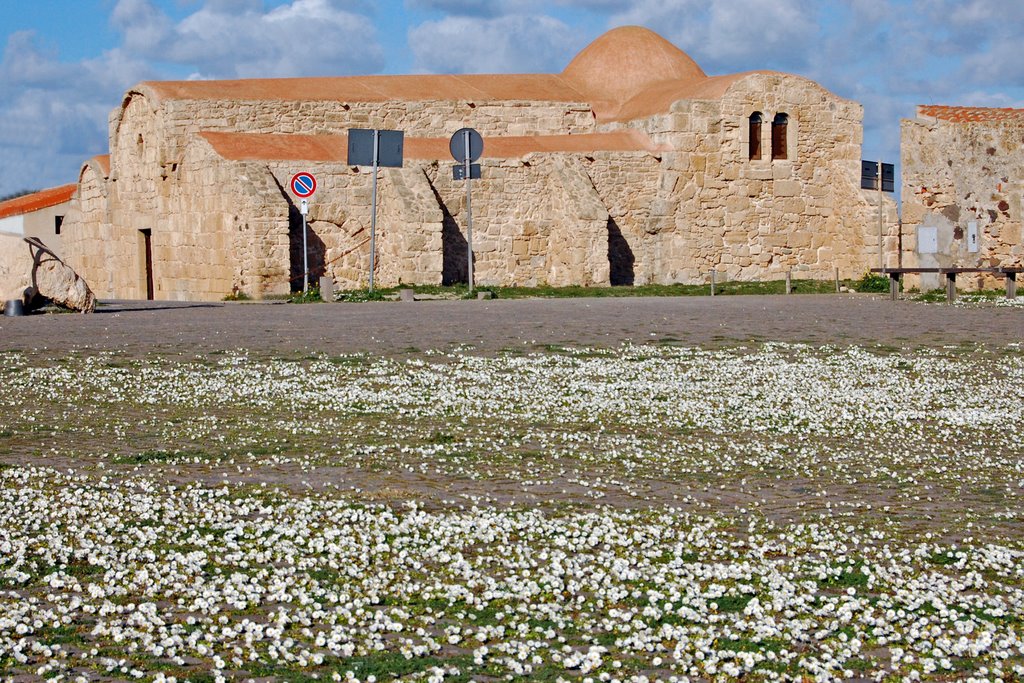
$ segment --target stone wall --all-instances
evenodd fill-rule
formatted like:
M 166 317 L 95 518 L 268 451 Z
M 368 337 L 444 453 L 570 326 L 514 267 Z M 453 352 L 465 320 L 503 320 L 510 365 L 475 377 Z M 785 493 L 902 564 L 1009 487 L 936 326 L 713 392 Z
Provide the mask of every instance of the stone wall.
M 802 277 L 832 278 L 837 267 L 844 278 L 858 276 L 878 262 L 877 207 L 872 197 L 859 189 L 862 111 L 859 104 L 839 98 L 808 80 L 784 74 L 754 73 L 735 81 L 721 99 L 677 102 L 670 113 L 633 123 L 644 128 L 656 142 L 667 143 L 674 151 L 663 154 L 658 182 L 647 187 L 653 189 L 637 281 L 704 282 L 712 268 L 740 280 L 780 279 L 786 270 L 798 271 Z M 789 115 L 787 159 L 771 160 L 771 121 L 777 112 Z M 761 112 L 766 123 L 762 127 L 762 160 L 749 160 L 748 120 L 752 112 Z M 895 204 L 888 199 L 884 206 L 887 236 L 895 230 Z
M 481 163 L 481 179 L 472 182 L 471 196 L 473 223 L 474 279 L 478 285 L 510 286 L 608 284 L 607 213 L 578 157 L 558 154 L 532 154 L 520 159 L 484 159 Z M 467 270 L 467 239 L 466 182 L 452 179 L 452 164 L 443 162 L 428 168 L 427 175 L 441 205 L 444 218 L 443 234 L 444 282 L 465 281 Z
M 28 247 L 24 242 L 22 236 L 0 232 L 0 309 L 8 299 L 19 298 L 25 287 L 29 286 L 32 264 Z
M 109 207 L 114 198 L 105 174 L 96 166 L 88 162 L 83 168 L 79 178 L 79 187 L 71 208 L 65 218 L 62 232 L 66 261 L 88 284 L 98 298 L 139 298 L 139 277 L 138 246 L 133 235 L 129 241 L 126 230 L 112 226 Z
M 1024 262 L 1024 242 L 1022 238 L 1022 188 L 1024 181 L 1024 118 L 995 121 L 959 122 L 922 116 L 901 122 L 903 225 L 903 265 L 909 267 L 978 267 L 1021 266 Z M 1000 287 L 1002 278 L 978 275 L 963 275 L 957 278 L 958 287 L 969 289 Z M 918 239 L 921 228 L 934 230 L 938 249 L 933 253 L 922 253 Z M 940 286 L 939 275 L 925 275 L 907 278 L 907 286 L 928 289 Z M 977 251 L 970 251 L 969 239 L 975 230 L 978 238 Z
M 339 134 L 351 128 L 402 129 L 410 137 L 445 137 L 470 124 L 484 135 L 542 135 L 593 132 L 595 125 L 594 115 L 587 103 L 512 101 L 485 102 L 451 101 L 342 102 L 331 100 L 266 100 L 262 101 L 162 99 L 146 87 L 128 92 L 122 107 L 112 111 L 110 122 L 112 163 L 115 175 L 144 159 L 147 169 L 139 177 L 159 177 L 181 159 L 192 137 L 200 131 L 234 131 L 255 133 L 308 134 Z

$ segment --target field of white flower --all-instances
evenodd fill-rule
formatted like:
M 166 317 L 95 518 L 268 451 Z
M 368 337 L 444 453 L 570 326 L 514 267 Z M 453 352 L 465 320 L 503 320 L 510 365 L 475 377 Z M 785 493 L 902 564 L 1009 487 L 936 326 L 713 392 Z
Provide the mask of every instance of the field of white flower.
M 715 350 L 659 345 L 613 349 L 559 348 L 484 356 L 465 351 L 395 357 L 267 357 L 242 352 L 192 357 L 77 352 L 55 360 L 30 352 L 6 355 L 0 378 L 0 677 L 11 680 L 357 680 L 361 681 L 1024 680 L 1024 348 L 968 346 L 917 350 L 765 344 Z

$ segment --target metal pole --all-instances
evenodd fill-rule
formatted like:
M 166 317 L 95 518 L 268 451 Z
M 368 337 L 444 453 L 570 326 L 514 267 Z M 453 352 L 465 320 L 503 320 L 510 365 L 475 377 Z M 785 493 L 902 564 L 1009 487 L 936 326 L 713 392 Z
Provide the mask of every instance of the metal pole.
M 309 271 L 308 264 L 307 233 L 307 225 L 306 214 L 302 212 L 303 254 L 303 267 L 304 271 L 303 276 L 303 293 L 308 292 L 308 275 Z
M 882 162 L 880 158 L 878 165 L 877 173 L 878 183 L 878 195 L 879 243 L 879 268 L 884 268 L 883 243 L 883 202 L 882 179 Z
M 898 231 L 898 252 L 897 267 L 902 269 L 903 265 L 903 246 L 902 223 L 902 218 L 903 217 L 899 216 L 897 221 Z
M 472 230 L 471 187 L 471 163 L 470 142 L 470 132 L 468 129 L 464 131 L 464 148 L 465 152 L 464 167 L 466 182 L 467 229 L 467 250 L 468 282 L 468 291 L 472 292 L 474 288 L 474 274 L 473 253 Z
M 373 134 L 373 163 L 372 170 L 373 175 L 372 186 L 372 204 L 371 225 L 370 250 L 369 291 L 372 292 L 374 288 L 375 254 L 375 233 L 377 210 L 377 183 L 378 167 L 379 145 L 379 130 L 374 129 Z

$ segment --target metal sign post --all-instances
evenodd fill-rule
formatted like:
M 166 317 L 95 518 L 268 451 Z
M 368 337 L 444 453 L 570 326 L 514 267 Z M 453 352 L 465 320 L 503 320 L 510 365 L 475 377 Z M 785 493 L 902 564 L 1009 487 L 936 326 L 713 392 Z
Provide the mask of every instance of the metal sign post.
M 478 132 L 471 128 L 463 128 L 456 132 L 450 140 L 450 151 L 454 159 L 462 165 L 453 168 L 453 176 L 455 180 L 466 179 L 467 235 L 467 266 L 468 288 L 471 293 L 474 288 L 474 274 L 472 228 L 471 179 L 480 177 L 480 166 L 472 163 L 482 155 L 483 145 L 482 138 Z
M 307 233 L 307 228 L 308 200 L 302 199 L 300 203 L 300 213 L 302 217 L 303 251 L 303 292 L 306 293 L 309 287 L 308 276 L 309 271 L 308 260 Z
M 402 167 L 403 160 L 404 133 L 400 131 L 371 129 L 350 129 L 348 136 L 348 165 L 353 166 L 372 166 L 372 202 L 370 248 L 369 291 L 374 291 L 374 277 L 376 262 L 375 231 L 376 233 L 378 172 L 379 167 Z
M 895 192 L 895 164 L 861 160 L 861 189 L 878 189 L 878 234 L 879 268 L 884 268 L 883 239 L 884 220 L 883 213 L 883 192 Z M 902 258 L 901 250 L 897 257 Z
M 879 159 L 878 166 L 878 199 L 879 241 L 879 268 L 884 268 L 883 241 L 883 200 L 882 163 Z
M 297 197 L 301 198 L 300 211 L 302 218 L 303 260 L 303 293 L 308 292 L 308 276 L 309 272 L 308 261 L 307 230 L 308 198 L 314 194 L 317 186 L 316 178 L 308 172 L 295 173 L 290 182 L 291 190 Z
M 376 250 L 375 241 L 377 210 L 377 194 L 379 159 L 379 130 L 373 129 L 372 198 L 371 228 L 370 239 L 370 261 L 368 289 L 372 293 L 374 289 L 375 257 Z
M 472 176 L 470 168 L 470 159 L 468 153 L 464 160 L 464 170 L 466 181 L 467 230 L 467 262 L 468 284 L 468 291 L 472 292 L 474 288 L 474 270 L 473 257 L 472 224 L 471 189 L 471 184 Z M 463 132 L 465 150 L 470 148 L 470 131 L 466 128 Z

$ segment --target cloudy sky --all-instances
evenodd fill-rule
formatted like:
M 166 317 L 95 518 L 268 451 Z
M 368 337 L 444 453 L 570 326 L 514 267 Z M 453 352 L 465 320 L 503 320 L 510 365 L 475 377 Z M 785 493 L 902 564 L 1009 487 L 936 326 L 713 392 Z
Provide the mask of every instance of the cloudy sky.
M 690 54 L 710 75 L 770 68 L 804 75 L 865 106 L 865 158 L 898 158 L 899 118 L 911 116 L 917 103 L 1024 107 L 1024 0 L 62 0 L 36 1 L 0 0 L 0 195 L 75 181 L 82 160 L 107 151 L 107 117 L 127 88 L 140 80 L 317 75 L 488 72 L 559 72 L 583 46 L 611 27 L 634 24 L 654 29 Z

